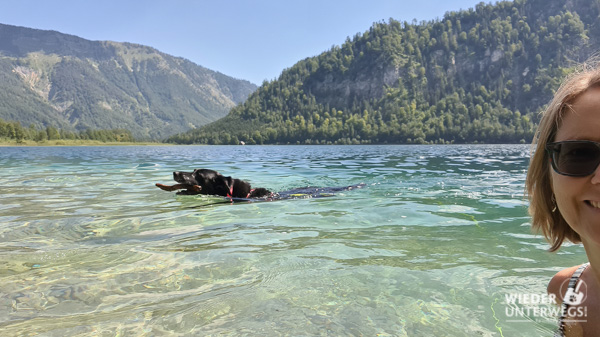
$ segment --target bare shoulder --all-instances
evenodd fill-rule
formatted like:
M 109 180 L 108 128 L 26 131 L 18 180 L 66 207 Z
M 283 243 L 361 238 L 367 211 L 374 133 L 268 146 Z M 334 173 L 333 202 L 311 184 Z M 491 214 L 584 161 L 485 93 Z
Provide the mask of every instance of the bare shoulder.
M 570 278 L 577 269 L 579 265 L 567 268 L 560 271 L 554 275 L 548 285 L 547 292 L 550 294 L 555 294 L 558 304 L 562 303 L 562 299 L 567 289 L 564 286 L 561 290 L 561 285 Z

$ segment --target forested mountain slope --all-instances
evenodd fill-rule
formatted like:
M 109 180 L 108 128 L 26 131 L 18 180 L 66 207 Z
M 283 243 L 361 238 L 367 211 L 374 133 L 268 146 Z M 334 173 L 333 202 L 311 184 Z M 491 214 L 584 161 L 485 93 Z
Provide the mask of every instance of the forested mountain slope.
M 223 117 L 237 104 L 241 103 L 256 89 L 255 85 L 247 81 L 239 80 L 199 66 L 187 60 L 162 53 L 152 48 L 136 44 L 86 40 L 72 35 L 0 24 L 0 118 L 9 121 L 17 121 L 26 127 L 33 125 L 39 129 L 50 126 L 68 130 L 105 129 L 128 129 L 137 139 L 159 139 L 203 125 Z
M 233 144 L 243 141 L 247 143 L 318 143 L 397 143 L 530 142 L 539 117 L 538 113 L 551 97 L 561 80 L 577 62 L 586 60 L 599 46 L 600 27 L 598 18 L 600 5 L 598 0 L 516 0 L 489 4 L 481 3 L 471 9 L 447 13 L 442 19 L 426 22 L 400 22 L 393 19 L 376 23 L 368 30 L 317 56 L 302 60 L 282 73 L 277 80 L 266 82 L 242 104 L 233 109 L 227 117 L 196 130 L 172 137 L 169 141 L 184 143 Z

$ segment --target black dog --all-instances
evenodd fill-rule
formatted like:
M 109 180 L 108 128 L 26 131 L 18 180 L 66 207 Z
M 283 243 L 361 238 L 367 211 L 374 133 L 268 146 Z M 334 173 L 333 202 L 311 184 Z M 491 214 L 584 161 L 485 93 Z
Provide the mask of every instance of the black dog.
M 344 187 L 336 187 L 322 188 L 310 187 L 300 188 L 278 193 L 274 193 L 264 188 L 255 188 L 254 190 L 248 182 L 230 177 L 226 177 L 213 170 L 207 169 L 197 169 L 192 172 L 173 172 L 173 178 L 179 184 L 173 185 L 164 185 L 157 182 L 156 186 L 166 191 L 184 190 L 176 193 L 180 195 L 195 195 L 199 194 L 223 196 L 233 199 L 255 199 L 274 200 L 296 198 L 307 198 L 333 196 L 332 193 L 357 188 L 362 188 L 364 184 L 355 185 Z
M 197 194 L 214 195 L 232 198 L 242 198 L 246 199 L 263 198 L 269 197 L 273 193 L 264 188 L 260 188 L 252 189 L 249 183 L 239 179 L 235 179 L 231 177 L 226 177 L 213 170 L 207 169 L 197 169 L 192 172 L 173 172 L 173 179 L 180 184 L 169 186 L 157 183 L 156 186 L 166 191 L 185 190 L 177 193 L 178 194 L 193 195 Z

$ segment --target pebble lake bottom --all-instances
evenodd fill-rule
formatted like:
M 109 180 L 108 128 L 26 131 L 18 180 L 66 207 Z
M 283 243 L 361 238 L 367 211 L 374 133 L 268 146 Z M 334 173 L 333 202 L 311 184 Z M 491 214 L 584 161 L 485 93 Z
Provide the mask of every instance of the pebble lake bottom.
M 527 145 L 414 145 L 410 146 L 139 146 L 113 147 L 0 147 L 0 335 L 5 336 L 158 336 L 169 335 L 192 336 L 551 336 L 556 327 L 556 311 L 544 295 L 548 280 L 561 268 L 587 262 L 580 245 L 568 245 L 556 253 L 550 253 L 544 238 L 531 232 L 523 186 L 531 148 Z M 172 171 L 190 171 L 196 168 L 209 168 L 275 191 L 307 186 L 341 186 L 365 183 L 365 188 L 339 193 L 333 197 L 230 204 L 221 198 L 201 196 L 179 196 L 155 188 L 154 183 L 172 184 Z

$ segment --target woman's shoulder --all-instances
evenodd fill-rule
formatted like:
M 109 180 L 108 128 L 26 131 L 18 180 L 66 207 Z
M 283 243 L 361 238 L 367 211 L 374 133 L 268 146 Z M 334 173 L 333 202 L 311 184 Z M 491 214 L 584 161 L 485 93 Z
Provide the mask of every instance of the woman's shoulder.
M 564 296 L 567 290 L 567 286 L 562 286 L 571 278 L 573 274 L 581 265 L 577 265 L 572 267 L 566 268 L 558 272 L 553 276 L 548 285 L 547 292 L 556 296 L 557 302 L 560 305 Z

